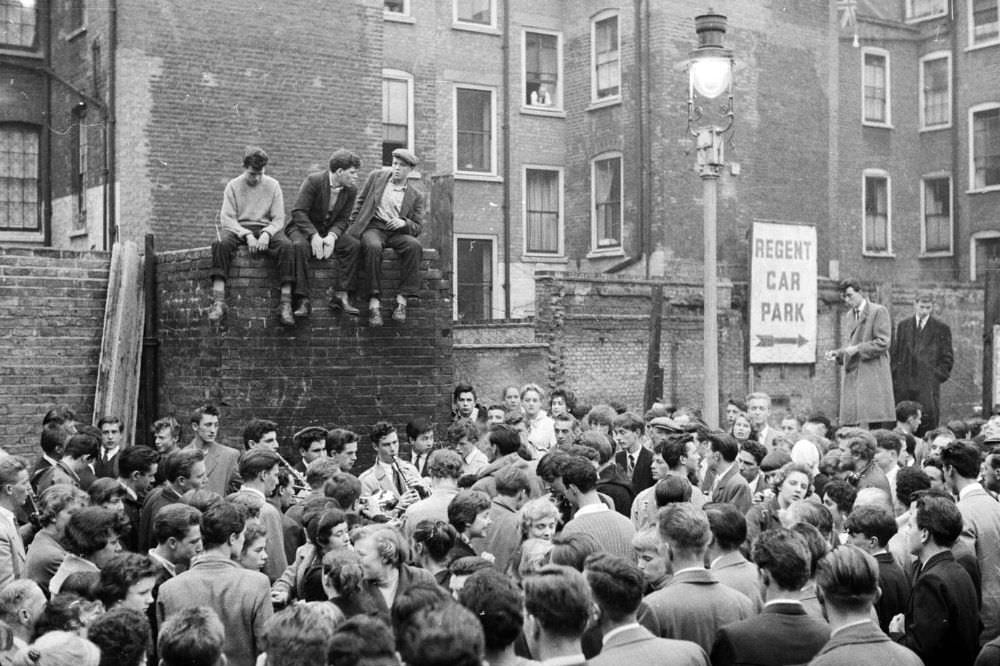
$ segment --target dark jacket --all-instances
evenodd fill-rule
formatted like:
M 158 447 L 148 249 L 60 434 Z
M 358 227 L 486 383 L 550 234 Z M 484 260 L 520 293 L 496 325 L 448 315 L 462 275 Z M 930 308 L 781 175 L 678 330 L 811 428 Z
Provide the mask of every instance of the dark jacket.
M 618 467 L 616 463 L 612 463 L 599 472 L 597 490 L 613 500 L 615 511 L 629 518 L 632 503 L 634 498 L 631 483 L 623 471 Z
M 881 594 L 875 606 L 880 626 L 884 632 L 889 633 L 889 623 L 895 615 L 905 612 L 910 592 L 909 581 L 905 573 L 889 551 L 875 555 L 879 570 L 879 585 Z
M 374 217 L 380 203 L 385 188 L 391 177 L 391 169 L 384 168 L 370 173 L 355 202 L 348 231 L 352 236 L 360 237 Z M 405 228 L 398 230 L 397 233 L 404 232 L 415 237 L 421 235 L 425 205 L 425 196 L 415 187 L 408 182 L 400 208 L 399 216 L 407 222 Z
M 339 237 L 346 232 L 357 194 L 356 187 L 343 186 L 331 209 L 330 202 L 329 170 L 325 170 L 308 175 L 301 185 L 287 227 L 293 227 L 308 239 L 317 233 L 321 236 L 325 236 L 332 230 Z
M 922 331 L 917 329 L 916 316 L 910 316 L 900 322 L 892 339 L 891 350 L 891 366 L 895 401 L 916 400 L 923 408 L 923 416 L 920 433 L 937 426 L 940 413 L 940 384 L 948 380 L 953 366 L 953 351 L 950 327 L 933 316 L 929 317 Z
M 651 451 L 645 447 L 641 447 L 639 451 L 631 478 L 631 485 L 633 496 L 637 495 L 643 490 L 655 484 L 652 477 L 652 463 L 653 455 Z M 628 469 L 627 453 L 624 451 L 618 451 L 615 455 L 615 463 L 623 472 Z
M 748 619 L 724 626 L 718 632 L 711 654 L 712 666 L 727 666 L 739 664 L 753 664 L 759 666 L 783 666 L 787 664 L 804 664 L 809 662 L 829 640 L 830 628 L 828 624 L 808 615 L 801 604 L 779 602 L 765 606 L 761 613 Z

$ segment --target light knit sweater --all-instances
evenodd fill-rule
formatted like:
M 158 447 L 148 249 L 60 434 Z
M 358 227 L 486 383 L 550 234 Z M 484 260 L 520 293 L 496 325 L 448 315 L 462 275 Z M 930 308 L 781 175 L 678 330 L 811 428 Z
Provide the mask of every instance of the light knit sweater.
M 267 225 L 264 230 L 273 238 L 275 234 L 284 227 L 285 217 L 282 190 L 277 180 L 267 175 L 261 175 L 261 181 L 255 186 L 249 186 L 245 173 L 227 182 L 220 214 L 220 222 L 223 229 L 230 231 L 242 238 L 251 233 L 242 223 L 251 223 Z
M 631 562 L 634 558 L 631 541 L 635 533 L 635 529 L 630 520 L 617 512 L 606 508 L 605 510 L 589 511 L 582 515 L 577 515 L 564 526 L 562 534 L 567 535 L 580 532 L 592 535 L 600 545 L 602 552 L 606 552 L 620 556 Z

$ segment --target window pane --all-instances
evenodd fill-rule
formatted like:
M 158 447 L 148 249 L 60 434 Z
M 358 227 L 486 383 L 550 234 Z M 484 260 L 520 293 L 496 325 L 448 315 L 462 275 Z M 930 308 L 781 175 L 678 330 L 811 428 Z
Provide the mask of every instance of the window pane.
M 864 59 L 864 120 L 874 122 L 886 122 L 887 118 L 886 99 L 886 57 L 866 52 Z
M 887 179 L 880 177 L 865 177 L 865 252 L 888 252 L 888 224 Z
M 384 11 L 391 13 L 405 14 L 405 0 L 384 0 Z
M 942 15 L 947 12 L 947 0 L 908 0 L 908 14 L 907 18 L 914 19 Z
M 557 171 L 528 169 L 526 173 L 526 198 L 527 228 L 527 252 L 557 254 L 559 250 L 559 228 L 560 224 L 559 195 L 559 175 Z
M 34 0 L 0 0 L 0 44 L 17 47 L 28 48 L 34 48 L 36 39 L 37 11 Z
M 974 178 L 974 187 L 979 188 L 1000 185 L 1000 107 L 975 113 L 973 117 L 973 151 L 975 171 Z
M 480 320 L 492 319 L 493 268 L 492 255 L 493 241 L 486 239 L 466 239 L 460 238 L 456 241 L 457 249 L 456 263 L 457 301 L 458 319 L 463 321 Z
M 454 0 L 457 4 L 457 17 L 459 21 L 487 25 L 492 25 L 491 0 Z
M 488 173 L 492 171 L 492 145 L 491 126 L 492 118 L 491 91 L 464 89 L 456 89 L 456 95 L 457 119 L 456 117 L 457 145 L 456 157 L 458 170 Z
M 924 110 L 924 125 L 931 126 L 950 123 L 950 83 L 948 75 L 948 58 L 940 58 L 924 62 L 923 80 Z
M 614 247 L 621 245 L 621 159 L 617 157 L 598 161 L 594 163 L 594 194 L 596 235 L 598 248 Z
M 597 98 L 603 98 L 618 95 L 620 83 L 618 31 L 618 17 L 614 16 L 599 21 L 595 24 L 594 33 L 595 72 L 596 88 L 595 94 Z
M 998 21 L 998 0 L 973 0 L 972 20 L 973 24 L 972 42 L 977 43 L 991 41 L 1000 37 L 1000 21 Z
M 558 70 L 558 36 L 533 33 L 525 33 L 525 103 L 534 106 L 550 106 L 557 103 Z
M 39 133 L 35 129 L 19 126 L 0 126 L 0 229 L 21 231 L 37 231 L 41 229 L 38 206 Z
M 951 213 L 950 190 L 950 183 L 948 178 L 924 180 L 925 242 L 925 252 L 951 252 L 951 238 L 950 217 Z
M 392 164 L 391 152 L 398 148 L 408 148 L 409 128 L 409 80 L 385 78 L 383 82 L 383 102 L 382 117 L 383 129 L 382 152 L 382 163 L 387 166 Z

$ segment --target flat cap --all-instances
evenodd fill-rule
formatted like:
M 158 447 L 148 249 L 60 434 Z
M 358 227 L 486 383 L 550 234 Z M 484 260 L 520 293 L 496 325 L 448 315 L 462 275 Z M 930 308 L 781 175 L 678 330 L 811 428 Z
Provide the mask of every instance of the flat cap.
M 657 417 L 650 420 L 649 425 L 652 427 L 667 431 L 667 432 L 680 434 L 686 432 L 683 428 L 677 425 L 673 420 L 668 417 Z
M 415 167 L 419 162 L 417 156 L 412 152 L 404 148 L 398 148 L 392 151 L 392 156 L 406 163 L 411 167 Z

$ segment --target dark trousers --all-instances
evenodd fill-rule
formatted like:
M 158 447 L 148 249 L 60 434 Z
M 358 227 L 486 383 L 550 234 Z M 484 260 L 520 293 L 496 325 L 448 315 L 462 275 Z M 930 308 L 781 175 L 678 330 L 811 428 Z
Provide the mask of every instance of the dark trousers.
M 345 234 L 338 237 L 334 247 L 334 278 L 333 287 L 334 291 L 341 291 L 352 292 L 356 289 L 356 278 L 361 248 L 360 240 L 352 236 Z M 300 229 L 292 227 L 287 233 L 295 249 L 295 255 L 297 260 L 295 276 L 295 293 L 307 296 L 309 292 L 309 277 L 308 264 L 312 251 L 309 240 Z
M 399 258 L 400 270 L 400 278 L 399 293 L 405 297 L 417 296 L 420 286 L 419 270 L 422 257 L 422 246 L 416 238 L 406 233 L 387 231 L 368 227 L 362 235 L 361 242 L 363 250 L 366 279 L 366 283 L 363 287 L 363 295 L 366 299 L 381 296 L 382 262 L 383 248 L 388 247 L 394 250 Z
M 245 240 L 229 230 L 222 230 L 221 239 L 212 243 L 212 255 L 213 261 L 210 275 L 213 279 L 220 278 L 224 280 L 228 279 L 233 258 L 241 245 L 245 245 Z M 265 253 L 276 261 L 281 284 L 294 283 L 296 262 L 295 251 L 291 242 L 283 231 L 278 231 L 270 240 L 268 248 Z M 254 231 L 254 236 L 258 237 L 261 231 Z

